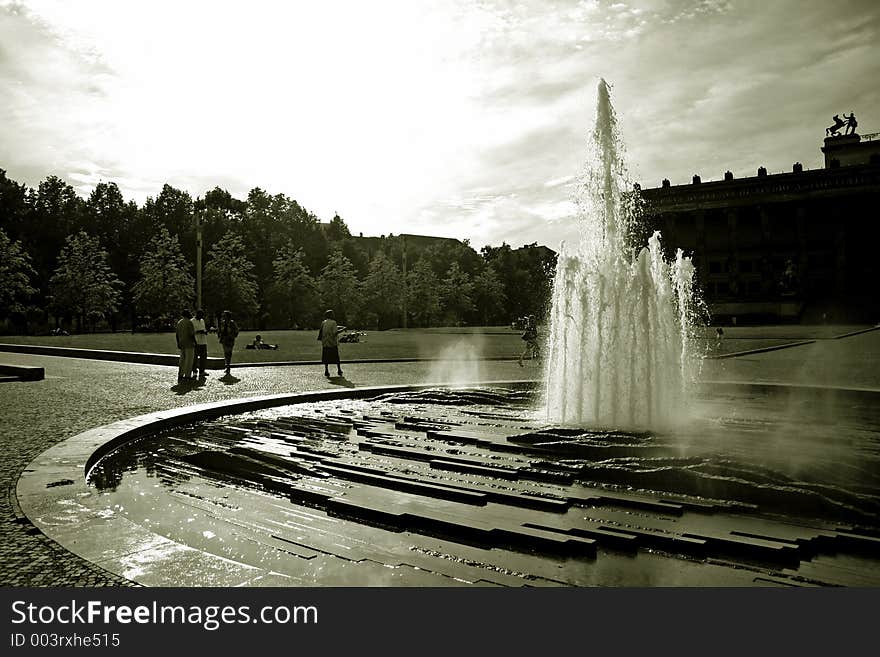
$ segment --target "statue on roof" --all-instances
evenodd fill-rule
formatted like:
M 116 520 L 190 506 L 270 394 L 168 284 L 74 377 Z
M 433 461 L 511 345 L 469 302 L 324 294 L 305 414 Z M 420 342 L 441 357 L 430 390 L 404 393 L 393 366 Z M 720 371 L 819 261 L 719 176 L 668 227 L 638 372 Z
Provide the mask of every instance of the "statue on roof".
M 845 134 L 849 135 L 851 134 L 855 134 L 855 129 L 858 124 L 854 112 L 851 111 L 850 115 L 848 116 L 844 113 L 844 117 L 846 120 L 846 127 Z
M 842 120 L 838 115 L 834 115 L 833 118 L 834 124 L 826 129 L 826 136 L 830 136 L 832 137 L 839 136 L 839 130 L 848 124 L 847 122 Z

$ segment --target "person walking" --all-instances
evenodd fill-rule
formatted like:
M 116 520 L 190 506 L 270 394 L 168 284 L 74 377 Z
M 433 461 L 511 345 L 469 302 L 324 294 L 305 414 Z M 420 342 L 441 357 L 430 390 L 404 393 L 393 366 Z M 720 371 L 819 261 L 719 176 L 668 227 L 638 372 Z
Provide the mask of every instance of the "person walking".
M 532 358 L 537 358 L 538 354 L 538 337 L 536 319 L 534 315 L 530 315 L 526 319 L 524 331 L 521 337 L 526 343 L 524 349 L 519 358 L 519 363 L 520 367 L 524 367 L 523 362 L 524 357 L 528 355 Z
M 177 346 L 180 352 L 180 356 L 178 378 L 178 383 L 186 381 L 192 380 L 193 361 L 196 344 L 194 329 L 189 309 L 183 309 L 181 318 L 176 325 L 176 336 Z
M 207 326 L 204 318 L 205 314 L 202 309 L 198 309 L 195 315 L 192 319 L 196 343 L 193 366 L 193 376 L 195 376 L 197 371 L 200 379 L 206 378 L 207 348 Z
M 320 327 L 317 339 L 322 342 L 322 361 L 325 370 L 324 375 L 327 377 L 331 376 L 328 369 L 330 364 L 336 364 L 337 370 L 337 376 L 342 377 L 343 373 L 341 365 L 338 347 L 338 334 L 346 328 L 344 327 L 339 327 L 334 318 L 334 314 L 332 310 L 326 310 L 325 317 Z
M 239 332 L 237 325 L 229 310 L 223 310 L 217 329 L 217 336 L 219 341 L 223 348 L 226 369 L 225 374 L 230 376 L 231 361 L 234 344 Z

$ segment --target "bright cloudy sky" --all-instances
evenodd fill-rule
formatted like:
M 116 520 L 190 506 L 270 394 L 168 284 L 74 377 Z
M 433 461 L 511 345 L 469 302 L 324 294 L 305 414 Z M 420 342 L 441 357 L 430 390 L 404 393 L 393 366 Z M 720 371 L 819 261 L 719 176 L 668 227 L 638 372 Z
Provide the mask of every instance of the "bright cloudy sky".
M 880 132 L 880 1 L 789 0 L 522 1 L 430 0 L 309 2 L 108 0 L 0 1 L 0 165 L 11 178 L 35 187 L 47 175 L 59 175 L 86 197 L 97 181 L 116 181 L 126 198 L 141 203 L 168 183 L 198 197 L 218 185 L 242 199 L 255 186 L 291 197 L 325 221 L 338 212 L 356 234 L 418 233 L 468 238 L 474 246 L 539 242 L 555 248 L 574 228 L 571 180 L 583 166 L 599 75 L 610 82 L 634 180 L 653 188 L 666 176 L 675 184 L 688 182 L 694 173 L 715 181 L 729 168 L 738 176 L 753 175 L 759 165 L 780 173 L 799 160 L 808 168 L 821 168 L 820 144 L 833 114 L 856 111 L 860 133 Z

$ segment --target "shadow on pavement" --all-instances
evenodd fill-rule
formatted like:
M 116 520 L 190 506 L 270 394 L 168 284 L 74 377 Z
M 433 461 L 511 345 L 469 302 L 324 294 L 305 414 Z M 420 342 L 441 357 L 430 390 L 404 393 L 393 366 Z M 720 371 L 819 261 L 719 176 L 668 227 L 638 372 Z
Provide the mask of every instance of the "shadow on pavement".
M 170 388 L 173 391 L 178 395 L 184 395 L 205 385 L 205 379 L 187 379 L 182 381 L 178 381 L 175 385 Z
M 327 378 L 331 384 L 344 387 L 352 388 L 356 387 L 354 383 L 350 381 L 343 376 L 335 376 Z
M 241 381 L 241 379 L 234 376 L 230 374 L 227 374 L 217 380 L 222 382 L 226 385 L 233 385 Z

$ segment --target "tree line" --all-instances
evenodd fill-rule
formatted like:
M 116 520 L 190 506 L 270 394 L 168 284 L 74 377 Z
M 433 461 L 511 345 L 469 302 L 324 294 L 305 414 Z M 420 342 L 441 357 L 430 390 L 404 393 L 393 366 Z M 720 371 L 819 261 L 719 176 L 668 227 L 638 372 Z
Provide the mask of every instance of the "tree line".
M 0 321 L 7 332 L 43 332 L 60 326 L 72 331 L 117 330 L 166 330 L 182 307 L 195 308 L 197 217 L 202 235 L 202 304 L 211 317 L 228 308 L 246 326 L 257 328 L 315 328 L 326 308 L 333 308 L 341 324 L 365 329 L 504 324 L 524 315 L 543 313 L 549 298 L 557 254 L 537 243 L 513 250 L 508 244 L 474 250 L 467 241 L 402 234 L 377 237 L 353 236 L 339 215 L 325 224 L 291 198 L 254 187 L 243 201 L 218 187 L 197 198 L 166 184 L 159 194 L 140 205 L 124 198 L 115 182 L 99 182 L 86 200 L 77 195 L 73 187 L 56 176 L 49 176 L 34 189 L 8 178 L 0 168 Z

